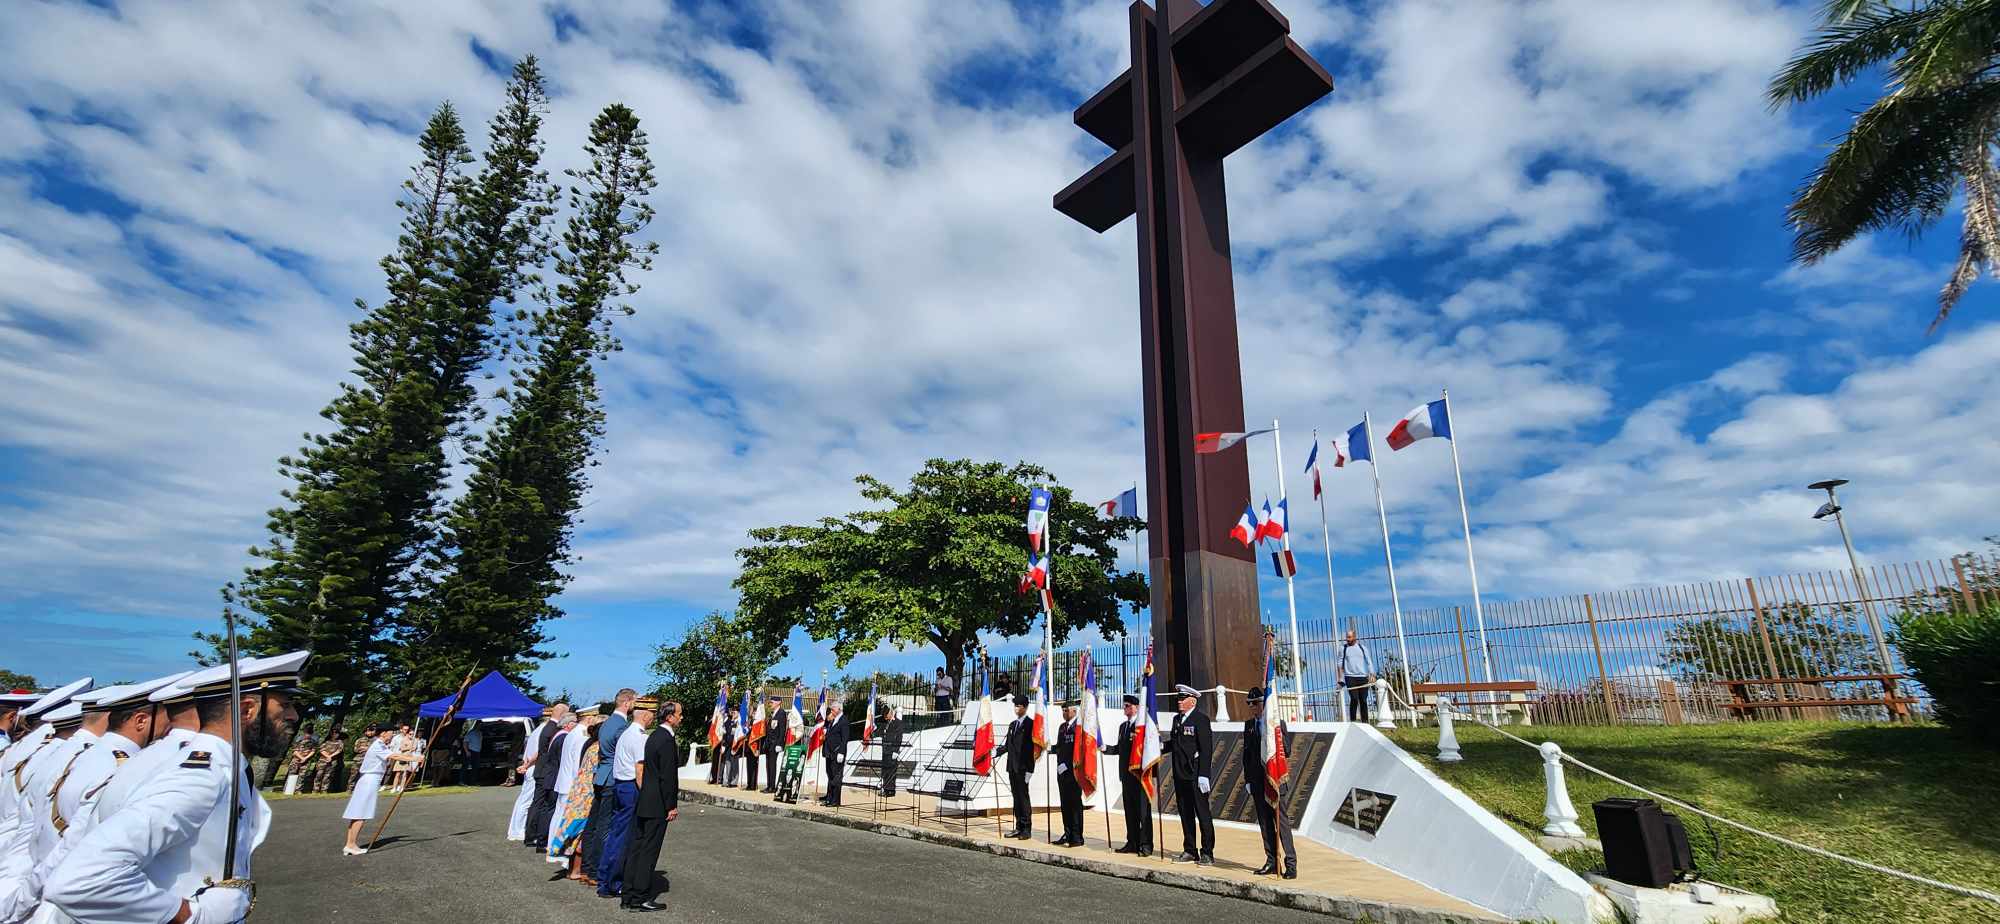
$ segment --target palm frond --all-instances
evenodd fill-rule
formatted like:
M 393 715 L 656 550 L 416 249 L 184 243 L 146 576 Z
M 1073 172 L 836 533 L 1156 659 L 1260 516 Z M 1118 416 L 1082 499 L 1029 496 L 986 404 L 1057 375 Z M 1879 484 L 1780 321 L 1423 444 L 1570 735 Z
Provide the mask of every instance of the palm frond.
M 1870 9 L 1882 9 L 1890 6 L 1883 0 L 1826 0 L 1822 9 L 1822 20 L 1831 23 L 1849 20 Z
M 1787 208 L 1787 221 L 1795 230 L 1794 257 L 1804 264 L 1816 262 L 1861 234 L 1897 225 L 1915 237 L 1945 213 L 1963 173 L 1961 151 L 1983 142 L 2000 109 L 2000 82 L 1987 81 L 1925 94 L 1901 92 L 1885 96 L 1862 113 Z
M 1990 149 L 1985 141 L 1965 148 L 1961 161 L 1964 182 L 1965 202 L 1960 257 L 1950 277 L 1940 293 L 1938 312 L 1927 329 L 1926 336 L 1935 333 L 1983 270 L 2000 273 L 2000 205 L 2000 175 L 1996 175 Z
M 1901 10 L 1870 4 L 1867 10 L 1827 23 L 1773 79 L 1765 94 L 1772 109 L 1809 100 L 1916 45 L 1925 33 L 1927 27 L 1940 13 L 1935 7 Z
M 1965 82 L 1992 68 L 1996 43 L 2000 43 L 2000 0 L 1958 0 L 1929 6 L 1920 31 L 1890 68 L 1896 86 L 1916 92 L 1929 92 Z

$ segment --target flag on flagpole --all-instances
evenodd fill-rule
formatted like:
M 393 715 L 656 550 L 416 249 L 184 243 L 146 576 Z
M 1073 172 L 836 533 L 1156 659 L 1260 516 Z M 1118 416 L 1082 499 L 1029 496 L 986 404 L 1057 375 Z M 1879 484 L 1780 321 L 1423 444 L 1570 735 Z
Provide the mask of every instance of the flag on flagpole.
M 794 697 L 787 713 L 787 735 L 785 744 L 788 746 L 800 740 L 806 733 L 803 727 L 803 682 L 795 682 Z
M 1048 581 L 1049 560 L 1047 556 L 1031 554 L 1028 570 L 1023 576 L 1017 589 L 1017 593 L 1024 593 L 1031 587 L 1047 588 Z
M 751 721 L 745 747 L 748 752 L 753 754 L 758 753 L 760 745 L 768 729 L 768 717 L 763 703 L 759 701 Z M 746 697 L 751 692 L 746 689 Z
M 1316 438 L 1310 450 L 1305 472 L 1312 476 L 1313 499 L 1317 500 L 1321 496 L 1322 490 L 1320 472 L 1317 462 L 1317 456 L 1319 444 Z
M 1160 731 L 1157 724 L 1156 682 L 1152 646 L 1149 642 L 1143 672 L 1143 684 L 1142 707 L 1135 721 L 1132 746 L 1128 755 L 1128 767 L 1139 778 L 1150 803 L 1158 797 L 1154 769 L 1162 759 L 1162 747 Z
M 1213 454 L 1229 448 L 1250 437 L 1273 432 L 1270 428 L 1246 432 L 1213 432 L 1196 434 L 1194 449 L 1197 454 Z
M 827 690 L 824 684 L 819 691 L 815 711 L 815 725 L 810 734 L 806 756 L 808 760 L 819 750 L 825 739 L 826 731 L 827 707 L 826 709 Z
M 1280 789 L 1289 771 L 1288 758 L 1284 751 L 1284 740 L 1275 687 L 1276 681 L 1276 636 L 1267 632 L 1265 640 L 1265 688 L 1266 696 L 1260 720 L 1261 752 L 1264 756 L 1265 774 L 1265 790 L 1262 795 L 1270 806 L 1278 806 Z
M 1031 678 L 1031 689 L 1034 694 L 1031 724 L 1035 759 L 1039 760 L 1048 747 L 1047 722 L 1049 707 L 1048 661 L 1045 651 L 1038 654 Z
M 1041 487 L 1032 487 L 1026 519 L 1026 526 L 1032 551 L 1037 551 L 1041 549 L 1048 520 L 1052 497 L 1049 491 Z
M 728 690 L 726 682 L 718 688 L 717 698 L 711 717 L 708 738 L 708 742 L 712 753 L 722 743 L 725 718 L 728 707 Z
M 1231 537 L 1236 539 L 1247 547 L 1254 545 L 1261 534 L 1261 522 L 1255 510 L 1246 503 L 1246 509 L 1244 514 L 1230 533 Z
M 973 771 L 983 778 L 991 773 L 994 747 L 994 733 L 993 714 L 990 687 L 990 676 L 985 670 L 980 670 L 981 685 L 974 731 L 973 748 Z
M 1274 511 L 1267 498 L 1262 512 L 1259 517 L 1258 540 L 1282 540 L 1286 534 L 1288 521 L 1287 501 L 1282 498 Z
M 1099 763 L 1098 743 L 1102 739 L 1099 727 L 1096 673 L 1087 647 L 1080 652 L 1078 674 L 1082 695 L 1072 757 L 1072 765 L 1077 785 L 1085 797 L 1093 795 L 1097 786 Z
M 1419 440 L 1434 437 L 1450 439 L 1452 435 L 1448 409 L 1445 401 L 1442 399 L 1418 406 L 1400 419 L 1385 439 L 1392 451 L 1404 448 Z
M 866 745 L 870 742 L 874 728 L 875 712 L 875 707 L 877 699 L 877 685 L 871 681 L 871 687 L 866 707 L 862 735 L 862 745 Z
M 749 710 L 752 694 L 750 688 L 746 686 L 743 699 L 738 707 L 738 736 L 733 746 L 734 750 L 742 751 L 748 738 L 749 724 Z
M 1334 466 L 1338 468 L 1349 462 L 1367 461 L 1372 463 L 1372 441 L 1369 437 L 1367 421 L 1365 420 L 1346 431 L 1344 436 L 1335 438 L 1332 442 L 1335 451 Z
M 1136 488 L 1129 488 L 1113 499 L 1100 503 L 1098 508 L 1108 517 L 1138 517 L 1138 505 Z

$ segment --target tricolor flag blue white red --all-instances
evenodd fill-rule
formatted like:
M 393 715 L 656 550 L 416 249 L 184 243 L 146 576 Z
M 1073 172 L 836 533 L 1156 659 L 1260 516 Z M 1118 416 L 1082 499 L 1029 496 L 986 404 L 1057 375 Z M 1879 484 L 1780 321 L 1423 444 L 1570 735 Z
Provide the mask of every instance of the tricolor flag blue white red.
M 990 675 L 982 669 L 980 673 L 981 682 L 980 695 L 974 729 L 972 768 L 975 773 L 982 777 L 990 774 L 992 767 L 992 758 L 995 745 L 993 715 L 990 687 Z
M 803 685 L 802 681 L 795 683 L 794 696 L 787 714 L 787 736 L 785 744 L 788 746 L 797 742 L 806 734 L 803 724 L 803 705 L 802 701 Z
M 1142 705 L 1134 726 L 1132 746 L 1128 755 L 1128 767 L 1140 780 L 1150 803 L 1158 797 L 1154 769 L 1161 760 L 1163 752 L 1160 732 L 1157 722 L 1156 682 L 1152 646 L 1149 642 L 1143 672 L 1143 686 Z
M 1079 654 L 1078 669 L 1079 685 L 1083 691 L 1079 708 L 1072 760 L 1076 783 L 1085 797 L 1093 795 L 1097 786 L 1099 763 L 1098 743 L 1102 737 L 1099 727 L 1097 684 L 1096 675 L 1088 647 Z
M 1047 722 L 1050 698 L 1047 651 L 1037 655 L 1030 683 L 1035 696 L 1032 712 L 1032 737 L 1035 759 L 1039 760 L 1048 747 Z
M 1265 772 L 1265 791 L 1263 795 L 1269 805 L 1278 806 L 1281 790 L 1289 769 L 1288 757 L 1284 751 L 1283 727 L 1278 712 L 1278 699 L 1275 688 L 1276 680 L 1275 636 L 1267 635 L 1265 647 L 1265 688 L 1266 696 L 1260 721 L 1261 752 L 1264 756 Z
M 1026 526 L 1029 536 L 1032 551 L 1040 551 L 1047 525 L 1052 497 L 1049 491 L 1040 487 L 1033 487 L 1031 491 L 1029 507 L 1026 518 Z
M 1413 409 L 1400 420 L 1386 437 L 1386 442 L 1392 450 L 1399 450 L 1419 440 L 1434 437 L 1451 438 L 1452 434 L 1447 405 L 1442 398 Z
M 709 746 L 712 752 L 719 746 L 722 740 L 725 720 L 728 707 L 728 689 L 726 683 L 719 686 L 715 705 L 712 713 L 708 736 Z
M 1313 499 L 1318 499 L 1322 493 L 1320 473 L 1317 463 L 1317 456 L 1319 445 L 1316 433 L 1305 469 L 1306 473 L 1312 476 Z
M 1369 431 L 1368 422 L 1365 418 L 1364 421 L 1349 429 L 1344 436 L 1333 441 L 1336 455 L 1334 463 L 1335 467 L 1341 467 L 1352 461 L 1367 461 L 1372 463 L 1372 436 Z
M 750 687 L 746 686 L 743 699 L 738 708 L 738 736 L 732 748 L 736 750 L 744 750 L 747 741 L 750 728 L 750 713 L 749 708 L 751 703 L 752 691 Z
M 768 719 L 763 702 L 759 700 L 756 705 L 756 710 L 748 727 L 749 733 L 746 739 L 745 750 L 753 754 L 759 752 L 760 745 L 768 729 Z M 746 697 L 750 695 L 751 690 L 746 690 Z
M 1200 433 L 1196 435 L 1194 449 L 1197 454 L 1213 454 L 1229 448 L 1249 437 L 1274 432 L 1269 428 L 1246 432 L 1218 432 Z
M 1138 504 L 1136 488 L 1130 488 L 1123 492 L 1114 499 L 1103 502 L 1098 505 L 1105 516 L 1113 518 L 1138 516 Z
M 1287 531 L 1288 514 L 1286 500 L 1282 498 L 1274 511 L 1267 498 L 1263 510 L 1259 516 L 1257 541 L 1283 539 Z
M 1230 536 L 1236 539 L 1247 547 L 1254 545 L 1261 534 L 1261 521 L 1257 512 L 1247 504 L 1245 512 L 1231 531 Z
M 871 682 L 871 687 L 866 707 L 861 741 L 864 746 L 871 740 L 874 727 L 875 709 L 877 698 L 877 687 L 876 683 Z
M 823 685 L 819 691 L 815 711 L 815 725 L 810 734 L 806 756 L 809 761 L 824 742 L 826 731 L 827 707 L 827 688 Z
M 1028 570 L 1023 576 L 1017 589 L 1017 593 L 1024 593 L 1031 587 L 1045 588 L 1048 586 L 1049 560 L 1047 556 L 1031 554 Z

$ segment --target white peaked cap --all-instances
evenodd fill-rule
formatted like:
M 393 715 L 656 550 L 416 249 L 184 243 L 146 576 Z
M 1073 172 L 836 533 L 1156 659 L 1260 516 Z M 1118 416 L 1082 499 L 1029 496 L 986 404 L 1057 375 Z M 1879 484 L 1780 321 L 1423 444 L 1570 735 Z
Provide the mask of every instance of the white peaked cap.
M 157 690 L 170 685 L 194 673 L 194 671 L 182 671 L 177 673 L 142 682 L 95 689 L 78 695 L 73 699 L 91 711 L 105 711 L 147 702 L 150 694 Z
M 54 690 L 44 695 L 22 711 L 23 718 L 32 718 L 63 704 L 77 694 L 91 689 L 93 685 L 93 678 L 86 676 Z

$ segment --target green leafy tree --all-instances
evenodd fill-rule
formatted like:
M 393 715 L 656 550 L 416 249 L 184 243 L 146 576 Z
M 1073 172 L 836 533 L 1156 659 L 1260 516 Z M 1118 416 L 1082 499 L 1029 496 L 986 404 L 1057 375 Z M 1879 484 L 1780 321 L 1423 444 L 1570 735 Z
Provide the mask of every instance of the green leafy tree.
M 729 682 L 733 698 L 740 698 L 745 685 L 792 685 L 798 678 L 771 678 L 768 673 L 781 656 L 755 641 L 737 615 L 713 612 L 687 626 L 678 640 L 656 646 L 651 671 L 657 681 L 656 692 L 662 699 L 679 701 L 686 711 L 685 728 L 706 728 L 713 710 L 720 683 Z M 812 693 L 808 693 L 807 703 L 810 708 Z
M 1667 631 L 1662 665 L 1668 671 L 1702 679 L 1762 678 L 1769 672 L 1768 661 L 1776 661 L 1781 676 L 1829 676 L 1876 672 L 1879 667 L 1872 642 L 1866 634 L 1842 628 L 1857 621 L 1851 606 L 1834 607 L 1844 615 L 1837 617 L 1797 601 L 1767 607 L 1765 633 L 1739 617 L 1719 614 L 1686 621 Z M 1753 688 L 1753 695 L 1776 697 L 1774 688 Z M 1764 639 L 1768 635 L 1771 653 L 1767 660 Z
M 1788 221 L 1796 233 L 1794 257 L 1803 264 L 1816 263 L 1864 233 L 1896 227 L 1914 239 L 1942 218 L 1962 190 L 1964 198 L 1959 261 L 1940 293 L 1934 331 L 1982 272 L 2000 273 L 2000 174 L 1996 174 L 1992 148 L 2000 131 L 2000 4 L 1992 0 L 1923 0 L 1895 5 L 1879 0 L 1830 0 L 1817 33 L 1772 81 L 1767 95 L 1774 107 L 1801 104 L 1883 67 L 1887 72 L 1886 91 L 1856 119 L 1788 207 Z
M 477 452 L 465 494 L 451 506 L 435 568 L 443 576 L 407 621 L 401 655 L 406 695 L 420 697 L 454 689 L 467 667 L 522 672 L 548 656 L 542 625 L 562 613 L 552 600 L 568 581 L 573 529 L 606 426 L 594 365 L 620 348 L 611 331 L 612 318 L 632 311 L 616 301 L 639 290 L 626 271 L 648 269 L 656 245 L 633 240 L 654 216 L 644 197 L 657 185 L 638 118 L 624 105 L 607 106 L 593 122 L 587 146 L 591 166 L 568 174 L 577 182 L 571 192 L 572 214 L 555 255 L 556 286 L 538 290 L 539 305 L 520 341 L 528 363 L 511 374 L 511 388 L 500 393 L 508 405 Z
M 469 443 L 468 427 L 479 418 L 472 376 L 495 350 L 489 329 L 495 302 L 512 302 L 546 249 L 543 224 L 553 208 L 554 191 L 539 164 L 541 122 L 547 96 L 536 60 L 527 57 L 515 67 L 505 104 L 491 122 L 489 148 L 476 178 L 462 172 L 471 159 L 455 111 L 441 106 L 419 140 L 423 158 L 405 189 L 403 230 L 394 253 L 383 260 L 388 296 L 350 327 L 356 376 L 322 414 L 334 427 L 279 463 L 293 483 L 269 517 L 270 540 L 250 552 L 265 563 L 248 569 L 241 584 L 224 588 L 225 609 L 254 613 L 245 647 L 250 652 L 306 648 L 316 656 L 307 673 L 310 690 L 339 698 L 338 712 L 385 677 L 394 632 L 425 583 L 419 563 L 435 537 L 438 506 L 450 466 L 446 442 Z
M 1119 570 L 1116 542 L 1141 524 L 1135 519 L 1105 520 L 1037 465 L 933 459 L 911 478 L 908 490 L 899 490 L 868 474 L 857 476 L 863 498 L 875 507 L 811 524 L 759 528 L 749 532 L 754 544 L 740 550 L 739 611 L 760 642 L 783 655 L 790 630 L 800 628 L 817 643 L 830 643 L 839 666 L 882 645 L 930 644 L 942 652 L 947 672 L 957 678 L 982 632 L 1016 637 L 1039 627 L 1040 600 L 1017 590 L 1029 556 L 1024 521 L 1031 484 L 1043 483 L 1053 494 L 1048 540 L 1052 555 L 1053 633 L 1060 644 L 1074 629 L 1096 625 L 1107 640 L 1124 630 L 1123 602 L 1135 611 L 1148 600 L 1144 576 Z
M 0 690 L 21 690 L 38 691 L 39 687 L 34 676 L 8 670 L 0 669 Z

